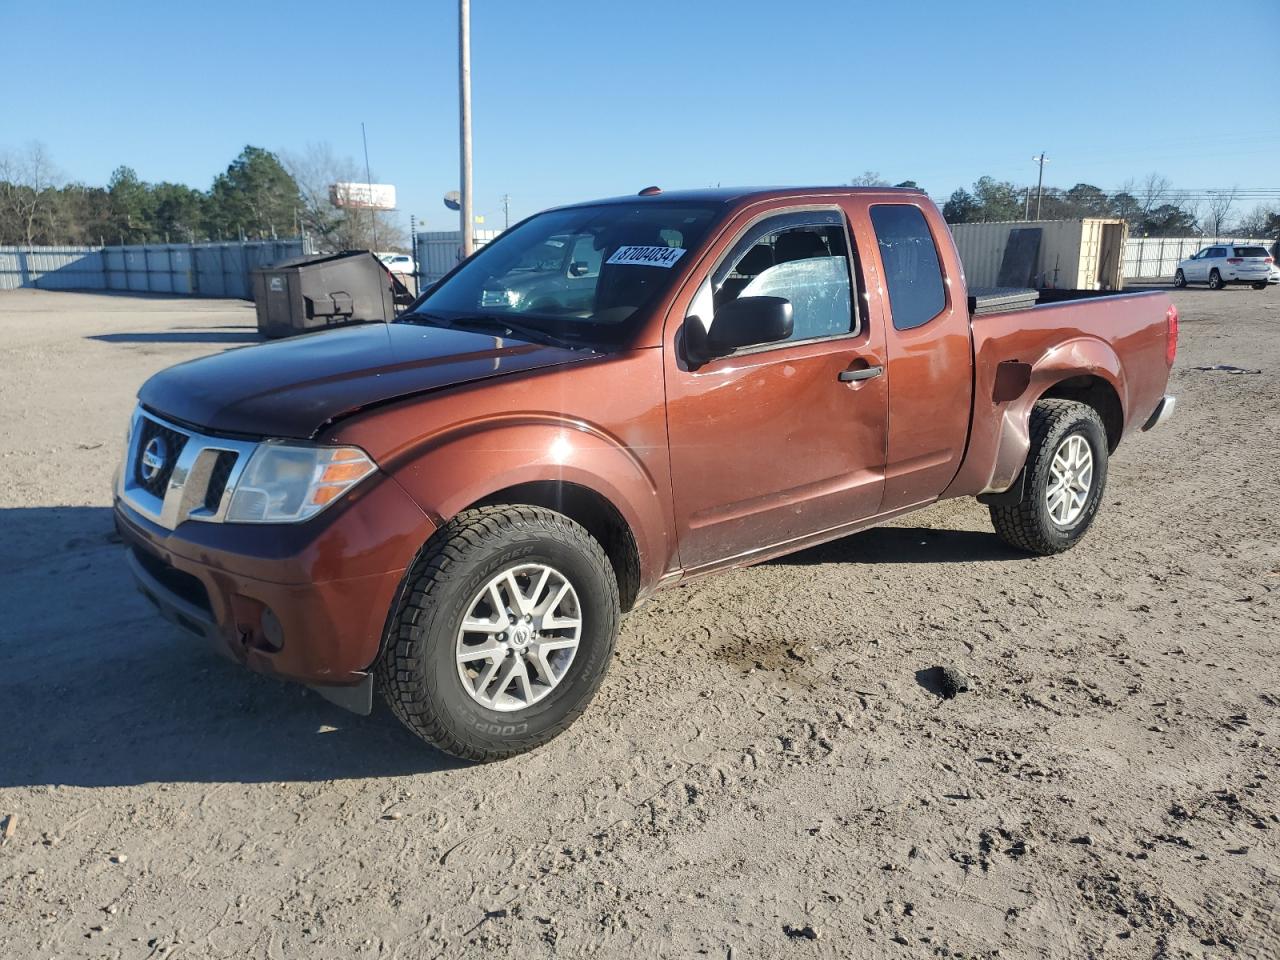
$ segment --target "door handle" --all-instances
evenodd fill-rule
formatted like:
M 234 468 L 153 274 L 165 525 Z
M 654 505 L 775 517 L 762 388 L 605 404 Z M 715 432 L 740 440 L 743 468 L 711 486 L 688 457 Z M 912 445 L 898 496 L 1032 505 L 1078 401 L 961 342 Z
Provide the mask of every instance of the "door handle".
M 883 365 L 877 365 L 858 369 L 846 370 L 839 373 L 838 378 L 840 382 L 851 382 L 871 379 L 880 376 L 884 371 Z

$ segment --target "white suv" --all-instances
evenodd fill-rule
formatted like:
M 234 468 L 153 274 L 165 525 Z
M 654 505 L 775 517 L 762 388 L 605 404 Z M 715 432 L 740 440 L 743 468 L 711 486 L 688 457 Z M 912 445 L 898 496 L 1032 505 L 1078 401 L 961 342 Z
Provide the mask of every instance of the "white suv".
M 399 253 L 390 252 L 376 254 L 390 272 L 398 274 L 412 274 L 416 271 L 413 259 L 410 255 Z
M 1221 244 L 1206 247 L 1190 258 L 1180 262 L 1174 276 L 1174 286 L 1180 288 L 1190 283 L 1205 282 L 1212 289 L 1221 289 L 1231 283 L 1249 283 L 1256 289 L 1265 289 L 1272 274 L 1273 259 L 1262 245 Z

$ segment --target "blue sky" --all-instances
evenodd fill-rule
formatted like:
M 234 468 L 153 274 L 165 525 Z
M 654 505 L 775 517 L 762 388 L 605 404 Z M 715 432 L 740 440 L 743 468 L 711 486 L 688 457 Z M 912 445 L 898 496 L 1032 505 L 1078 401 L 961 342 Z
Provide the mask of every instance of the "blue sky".
M 1083 180 L 1108 189 L 1156 170 L 1184 188 L 1280 186 L 1280 117 L 1275 83 L 1280 47 L 1280 1 L 1256 0 L 1208 16 L 1205 2 L 936 2 L 894 3 L 722 0 L 472 0 L 476 207 L 491 227 L 502 225 L 501 195 L 510 194 L 513 219 L 557 203 L 630 192 L 652 183 L 669 188 L 710 185 L 840 183 L 870 169 L 893 181 L 912 178 L 939 197 L 983 174 L 1034 183 L 1033 153 L 1048 152 L 1047 183 L 1066 187 Z M 398 185 L 401 210 L 440 230 L 457 226 L 439 196 L 457 186 L 456 2 L 417 0 L 387 4 L 219 0 L 218 4 L 0 0 L 7 81 L 0 150 L 41 140 L 66 178 L 104 184 L 114 166 L 128 163 L 145 179 L 179 181 L 203 188 L 248 143 L 295 153 L 320 140 L 359 161 L 364 120 L 376 178 Z

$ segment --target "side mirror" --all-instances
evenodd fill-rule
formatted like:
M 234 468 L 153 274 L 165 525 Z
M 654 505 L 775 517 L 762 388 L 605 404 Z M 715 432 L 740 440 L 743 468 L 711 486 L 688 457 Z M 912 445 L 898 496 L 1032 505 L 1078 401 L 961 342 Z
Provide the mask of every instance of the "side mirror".
M 728 355 L 741 348 L 787 340 L 793 333 L 793 307 L 788 299 L 772 296 L 741 297 L 717 308 L 710 332 L 704 332 L 700 322 L 686 322 L 686 352 L 691 363 L 700 364 L 714 358 Z
M 587 275 L 589 268 L 587 261 L 572 261 L 569 267 L 569 276 L 577 278 Z

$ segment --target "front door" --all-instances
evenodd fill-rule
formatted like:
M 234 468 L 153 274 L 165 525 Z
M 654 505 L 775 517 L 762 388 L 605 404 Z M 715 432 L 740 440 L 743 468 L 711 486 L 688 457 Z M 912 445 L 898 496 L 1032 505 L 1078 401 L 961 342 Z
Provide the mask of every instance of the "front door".
M 1207 282 L 1209 274 L 1209 262 L 1214 253 L 1214 248 L 1208 248 L 1197 253 L 1190 266 L 1190 272 L 1184 271 L 1187 281 Z
M 731 238 L 700 281 L 682 323 L 714 329 L 716 309 L 741 296 L 783 296 L 793 304 L 794 329 L 789 340 L 749 347 L 692 368 L 682 350 L 683 336 L 668 337 L 667 366 L 668 415 L 673 493 L 682 567 L 689 571 L 731 559 L 745 559 L 768 548 L 875 515 L 882 497 L 886 451 L 887 400 L 883 329 L 857 297 L 859 273 L 843 209 L 819 205 L 742 214 L 727 233 Z

